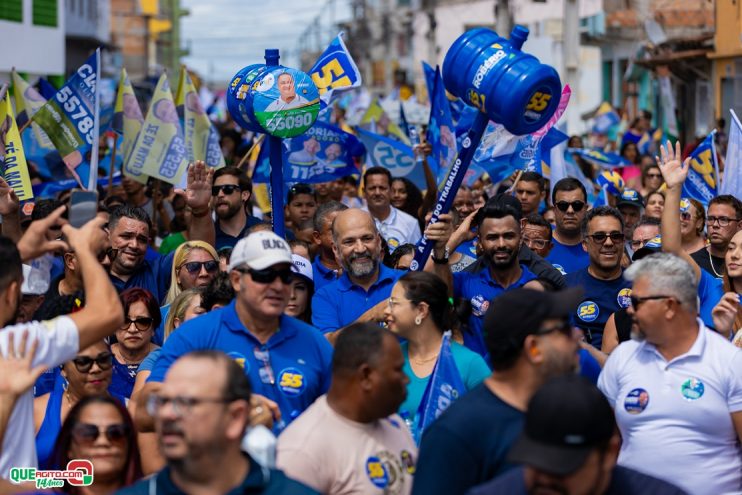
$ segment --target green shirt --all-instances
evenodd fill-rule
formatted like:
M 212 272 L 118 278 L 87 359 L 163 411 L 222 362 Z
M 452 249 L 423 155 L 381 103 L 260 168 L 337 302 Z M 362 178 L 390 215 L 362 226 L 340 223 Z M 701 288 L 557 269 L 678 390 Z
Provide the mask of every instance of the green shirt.
M 159 248 L 159 252 L 161 255 L 165 255 L 176 250 L 180 245 L 186 242 L 186 238 L 184 237 L 183 232 L 177 232 L 169 235 L 165 237 L 161 244 Z

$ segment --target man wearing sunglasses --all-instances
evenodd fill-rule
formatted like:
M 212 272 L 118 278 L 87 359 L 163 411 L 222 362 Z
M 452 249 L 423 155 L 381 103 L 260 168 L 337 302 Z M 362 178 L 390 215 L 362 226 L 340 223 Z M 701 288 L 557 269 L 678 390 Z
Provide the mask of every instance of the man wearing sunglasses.
M 572 178 L 563 178 L 555 184 L 552 191 L 552 201 L 554 208 L 556 227 L 553 233 L 553 247 L 546 259 L 564 275 L 587 267 L 589 263 L 589 257 L 582 246 L 583 237 L 581 227 L 587 211 L 587 196 L 585 187 L 579 180 Z
M 86 348 L 112 334 L 123 321 L 123 311 L 115 290 L 97 258 L 97 253 L 104 249 L 107 234 L 101 229 L 105 220 L 98 218 L 92 220 L 78 230 L 67 225 L 61 226 L 70 246 L 62 241 L 49 241 L 44 237 L 50 226 L 59 226 L 64 208 L 59 208 L 45 219 L 32 223 L 17 245 L 7 238 L 0 235 L 0 324 L 4 327 L 0 333 L 0 348 L 3 355 L 8 356 L 10 336 L 14 335 L 14 343 L 18 345 L 24 332 L 28 332 L 29 342 L 38 341 L 38 347 L 32 365 L 52 368 L 74 358 L 79 350 Z M 47 252 L 71 248 L 75 250 L 83 275 L 83 287 L 91 303 L 79 311 L 47 321 L 27 323 L 5 327 L 15 316 L 19 301 L 22 282 L 22 260 L 31 260 Z M 7 478 L 10 468 L 14 466 L 35 467 L 37 463 L 34 436 L 33 413 L 33 393 L 29 390 L 17 402 L 4 437 L 0 460 L 0 477 Z
M 584 332 L 586 341 L 597 349 L 601 349 L 603 329 L 610 315 L 622 308 L 628 307 L 632 284 L 623 278 L 621 263 L 624 250 L 625 240 L 623 220 L 619 211 L 609 206 L 602 206 L 588 211 L 582 229 L 584 235 L 583 246 L 589 257 L 589 266 L 577 271 L 568 273 L 565 279 L 569 287 L 583 286 L 585 295 L 574 316 L 574 324 Z
M 237 167 L 227 166 L 220 169 L 214 173 L 212 191 L 212 205 L 217 218 L 215 225 L 216 239 L 215 247 L 218 250 L 224 247 L 234 247 L 238 240 L 246 236 L 249 228 L 254 225 L 260 223 L 260 219 L 249 214 L 247 210 L 252 193 L 252 182 L 245 172 Z
M 255 393 L 267 397 L 278 404 L 282 420 L 275 423 L 277 432 L 293 420 L 329 387 L 332 348 L 325 338 L 313 327 L 283 314 L 290 297 L 292 276 L 292 254 L 287 242 L 270 231 L 256 231 L 239 241 L 232 253 L 229 266 L 231 283 L 237 295 L 231 304 L 219 310 L 210 312 L 180 326 L 165 343 L 142 394 L 145 398 L 163 379 L 170 365 L 181 356 L 193 350 L 206 349 L 221 350 L 238 362 L 249 377 Z M 152 428 L 151 419 L 138 409 L 137 418 L 140 428 Z

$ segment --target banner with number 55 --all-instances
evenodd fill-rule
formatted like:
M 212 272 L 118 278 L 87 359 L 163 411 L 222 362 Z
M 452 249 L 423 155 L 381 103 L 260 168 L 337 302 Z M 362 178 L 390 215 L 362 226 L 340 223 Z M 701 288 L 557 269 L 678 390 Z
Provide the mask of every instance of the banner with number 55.
M 341 32 L 330 44 L 310 70 L 309 75 L 319 91 L 322 109 L 331 103 L 334 93 L 345 90 L 360 87 L 362 83 L 360 71 L 353 60 L 342 38 L 344 33 Z
M 93 54 L 70 78 L 65 84 L 32 118 L 47 134 L 62 157 L 65 164 L 73 171 L 83 162 L 83 154 L 92 146 L 95 123 L 94 113 L 97 77 L 98 70 L 96 54 Z

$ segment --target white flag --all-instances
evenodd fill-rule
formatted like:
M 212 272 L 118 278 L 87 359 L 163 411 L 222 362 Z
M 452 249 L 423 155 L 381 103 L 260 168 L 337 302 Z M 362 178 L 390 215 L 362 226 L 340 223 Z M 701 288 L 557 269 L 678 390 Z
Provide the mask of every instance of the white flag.
M 742 125 L 739 119 L 733 110 L 730 110 L 732 116 L 728 141 L 724 172 L 719 191 L 719 194 L 730 194 L 737 198 L 742 198 Z

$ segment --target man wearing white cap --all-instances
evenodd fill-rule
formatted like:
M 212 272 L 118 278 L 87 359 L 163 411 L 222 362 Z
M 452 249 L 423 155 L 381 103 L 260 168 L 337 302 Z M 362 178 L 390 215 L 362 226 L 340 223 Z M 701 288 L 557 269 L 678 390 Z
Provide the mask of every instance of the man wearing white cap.
M 249 378 L 254 392 L 275 401 L 281 411 L 281 420 L 275 423 L 278 432 L 329 389 L 332 348 L 319 331 L 305 323 L 283 314 L 289 299 L 293 275 L 291 251 L 286 241 L 270 231 L 257 231 L 240 240 L 232 252 L 229 266 L 231 283 L 237 295 L 230 305 L 183 324 L 166 342 L 143 392 L 144 398 L 157 388 L 171 364 L 182 355 L 197 349 L 210 349 L 221 350 L 241 364 Z M 151 428 L 151 418 L 138 407 L 136 420 L 142 429 Z

